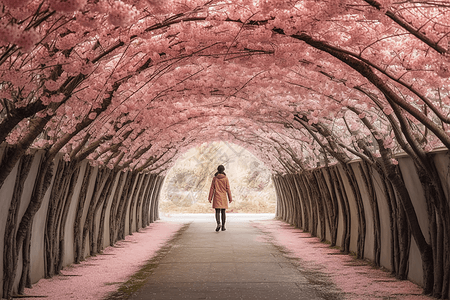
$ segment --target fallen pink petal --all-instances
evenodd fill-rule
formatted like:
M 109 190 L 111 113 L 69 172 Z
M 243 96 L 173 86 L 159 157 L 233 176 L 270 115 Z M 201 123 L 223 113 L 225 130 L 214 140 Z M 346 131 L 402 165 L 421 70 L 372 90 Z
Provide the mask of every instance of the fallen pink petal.
M 344 294 L 346 299 L 395 299 L 410 300 L 433 299 L 422 294 L 422 288 L 410 281 L 406 280 L 399 280 L 394 277 L 387 271 L 371 267 L 368 261 L 359 262 L 354 258 L 349 255 L 335 255 L 340 253 L 340 249 L 335 249 L 324 243 L 320 242 L 319 238 L 314 237 L 300 229 L 294 227 L 281 221 L 273 220 L 256 222 L 253 225 L 267 234 L 260 237 L 285 248 L 291 255 L 301 260 L 301 265 L 311 269 L 318 270 L 329 276 L 331 280 Z
M 158 221 L 139 231 L 127 236 L 124 240 L 117 242 L 114 247 L 108 247 L 100 254 L 93 257 L 89 257 L 84 261 L 79 264 L 74 264 L 64 268 L 60 274 L 49 279 L 42 279 L 30 289 L 26 289 L 25 294 L 28 296 L 43 296 L 50 300 L 73 299 L 94 300 L 103 298 L 115 290 L 132 275 L 140 269 L 144 263 L 153 257 L 161 247 L 165 245 L 171 238 L 181 227 L 182 223 L 171 223 Z
M 89 289 L 99 297 L 125 280 L 171 236 L 172 225 L 161 223 L 140 231 L 160 219 L 160 213 L 215 214 L 214 230 L 226 231 L 224 214 L 270 213 L 357 258 L 356 262 L 294 228 L 287 239 L 288 228 L 269 222 L 265 230 L 280 230 L 279 242 L 313 269 L 326 270 L 333 281 L 348 297 L 367 298 L 450 297 L 450 0 L 293 0 L 0 0 L 0 297 L 9 300 L 29 292 L 38 296 L 86 299 Z M 115 259 L 126 247 L 137 247 L 135 251 L 126 251 L 131 261 Z M 48 292 L 40 287 L 46 282 L 54 285 Z M 150 241 L 137 241 L 142 234 L 149 234 Z M 85 280 L 84 286 L 65 284 Z M 312 245 L 297 244 L 299 238 Z M 384 269 L 393 276 L 383 277 Z M 77 286 L 81 296 L 71 290 Z M 256 298 L 268 295 L 261 291 Z

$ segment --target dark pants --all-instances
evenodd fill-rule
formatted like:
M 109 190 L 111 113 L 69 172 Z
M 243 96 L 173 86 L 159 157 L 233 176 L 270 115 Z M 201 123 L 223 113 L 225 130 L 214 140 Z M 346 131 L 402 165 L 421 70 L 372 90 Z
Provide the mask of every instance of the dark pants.
M 217 224 L 220 224 L 220 215 L 222 219 L 222 226 L 224 226 L 226 221 L 226 209 L 215 208 L 215 216 Z

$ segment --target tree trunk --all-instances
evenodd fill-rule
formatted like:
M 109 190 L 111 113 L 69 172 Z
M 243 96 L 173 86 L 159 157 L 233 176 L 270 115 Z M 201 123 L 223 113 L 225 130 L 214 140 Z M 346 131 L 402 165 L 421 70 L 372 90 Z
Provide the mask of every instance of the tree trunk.
M 314 186 L 315 193 L 316 197 L 315 201 L 317 206 L 318 211 L 318 215 L 320 223 L 320 228 L 321 242 L 324 242 L 326 239 L 326 218 L 328 217 L 325 205 L 324 191 L 317 176 L 317 173 L 320 172 L 320 169 L 315 169 L 317 170 L 312 171 L 310 176 L 311 180 L 310 181 Z
M 159 220 L 160 219 L 159 212 L 159 204 L 160 200 L 162 188 L 165 178 L 163 177 L 161 177 L 161 180 L 159 188 L 158 193 L 155 204 L 155 220 Z
M 337 181 L 337 185 L 336 185 L 338 193 L 340 196 L 342 210 L 344 227 L 342 235 L 342 239 L 341 250 L 344 253 L 350 253 L 351 224 L 351 215 L 348 198 L 344 188 L 344 184 L 342 179 L 341 174 L 337 166 L 334 169 L 334 174 Z
M 79 175 L 80 169 L 80 163 L 69 163 L 69 174 L 70 182 L 68 186 L 67 194 L 64 198 L 63 204 L 63 208 L 58 222 L 59 232 L 57 240 L 58 246 L 58 253 L 56 257 L 55 266 L 55 274 L 59 274 L 63 267 L 65 251 L 65 230 L 70 206 L 72 201 L 73 195 Z
M 3 259 L 3 298 L 9 299 L 12 295 L 13 286 L 17 267 L 18 266 L 13 264 L 17 261 L 18 249 L 16 249 L 15 233 L 18 222 L 18 217 L 21 199 L 24 187 L 25 181 L 30 171 L 34 157 L 30 155 L 25 155 L 18 163 L 18 169 L 15 181 L 14 188 L 6 223 L 5 225 Z
M 50 195 L 47 213 L 46 223 L 44 235 L 44 250 L 45 254 L 44 259 L 44 270 L 45 278 L 49 278 L 53 276 L 54 272 L 54 267 L 56 256 L 56 239 L 58 226 L 56 226 L 58 213 L 56 212 L 62 211 L 62 205 L 65 193 L 71 178 L 63 175 L 67 174 L 68 163 L 60 160 L 58 164 Z
M 30 261 L 31 239 L 31 234 L 32 228 L 30 227 L 28 231 L 25 239 L 23 244 L 22 255 L 22 265 L 23 263 L 22 272 L 21 279 L 20 279 L 18 288 L 18 292 L 19 296 L 24 294 L 25 287 L 30 288 L 31 288 L 30 267 Z
M 111 206 L 110 210 L 109 223 L 109 236 L 110 234 L 109 242 L 110 246 L 114 245 L 116 241 L 116 223 L 117 211 L 119 203 L 120 196 L 122 193 L 123 187 L 122 189 L 122 184 L 127 173 L 120 171 L 120 174 L 116 189 L 113 197 Z
M 433 259 L 431 246 L 427 243 L 420 227 L 414 207 L 404 183 L 395 167 L 389 165 L 386 167 L 387 171 L 387 175 L 397 192 L 407 220 L 413 236 L 421 254 L 424 276 L 423 285 L 424 283 L 424 293 L 427 294 L 431 293 L 433 289 Z
M 297 181 L 294 174 L 291 175 L 291 180 L 295 196 L 294 198 L 296 207 L 296 213 L 297 217 L 296 226 L 298 228 L 303 228 L 303 210 L 301 194 Z
M 337 242 L 337 234 L 339 222 L 339 207 L 337 197 L 336 186 L 336 182 L 333 176 L 329 166 L 326 166 L 325 169 L 327 173 L 330 184 L 330 188 L 331 194 L 330 193 L 331 204 L 329 210 L 329 214 L 331 215 L 330 222 L 331 245 L 331 246 L 335 246 Z M 322 175 L 325 182 L 326 183 L 327 182 L 325 179 L 324 175 Z
M 117 173 L 115 175 L 113 171 L 113 173 L 111 173 L 111 180 L 106 196 L 105 194 L 105 199 L 103 203 L 102 210 L 100 216 L 99 225 L 99 229 L 97 237 L 97 252 L 100 252 L 103 248 L 104 228 L 106 220 L 105 219 L 107 209 L 111 196 L 114 186 L 115 180 Z M 119 172 L 119 179 L 122 175 L 122 172 Z M 120 188 L 119 187 L 118 183 L 116 188 Z
M 143 180 L 143 187 L 142 185 L 143 192 L 141 196 L 137 199 L 136 210 L 136 231 L 138 232 L 140 228 L 139 225 L 140 221 L 142 225 L 142 223 L 141 218 L 142 220 L 142 207 L 144 200 L 144 198 L 150 186 L 151 181 L 151 177 L 150 174 L 145 174 L 145 178 Z
M 312 222 L 311 235 L 315 237 L 319 236 L 318 235 L 318 229 L 319 221 L 318 209 L 319 211 L 317 200 L 318 195 L 317 194 L 317 188 L 315 184 L 312 180 L 312 175 L 308 172 L 304 178 L 305 178 L 305 182 L 307 185 L 309 189 L 311 207 L 312 215 Z
M 91 231 L 92 225 L 95 221 L 94 219 L 98 210 L 97 206 L 101 199 L 101 194 L 106 185 L 108 179 L 111 172 L 110 170 L 105 168 L 98 169 L 98 171 L 95 183 L 94 190 L 87 212 L 86 218 L 82 227 L 82 246 L 81 253 L 85 254 L 86 250 L 87 237 L 89 236 L 89 254 L 92 255 L 91 246 L 93 244 L 93 240 L 94 231 Z
M 295 221 L 295 213 L 293 207 L 293 198 L 292 191 L 290 187 L 288 175 L 284 175 L 286 176 L 283 176 L 283 186 L 284 192 L 286 196 L 287 204 L 287 209 L 288 223 L 292 225 L 294 225 Z
M 126 217 L 128 210 L 129 205 L 131 198 L 134 193 L 138 173 L 132 171 L 130 175 L 130 172 L 127 177 L 131 178 L 125 182 L 127 186 L 125 190 L 122 194 L 122 199 L 121 199 L 117 216 L 118 222 L 116 226 L 118 234 L 118 239 L 121 240 L 125 239 L 125 229 Z
M 148 222 L 149 204 L 151 196 L 155 188 L 156 182 L 156 175 L 152 174 L 150 176 L 150 180 L 149 187 L 147 190 L 147 192 L 144 197 L 142 207 L 142 226 L 143 228 L 147 227 L 149 223 Z
M 303 191 L 303 195 L 302 196 L 303 202 L 306 208 L 305 213 L 304 231 L 309 232 L 311 232 L 312 228 L 312 224 L 313 220 L 311 203 L 310 196 L 309 187 L 308 187 L 306 179 L 304 173 L 298 176 L 298 180 Z
M 114 171 L 107 169 L 105 176 L 105 181 L 102 187 L 100 195 L 95 207 L 91 220 L 89 228 L 89 234 L 90 256 L 94 255 L 99 252 L 98 242 L 95 241 L 95 232 L 99 238 L 100 234 L 100 230 L 103 230 L 102 223 L 102 221 L 99 222 L 99 228 L 102 227 L 97 233 L 96 229 L 96 220 L 99 210 L 103 215 L 103 208 L 101 212 L 99 208 L 105 207 L 105 204 L 109 198 L 111 194 L 113 186 L 115 175 Z M 102 219 L 101 215 L 99 219 Z
M 324 209 L 331 237 L 331 246 L 336 246 L 336 234 L 332 234 L 337 231 L 335 220 L 335 216 L 338 212 L 333 205 L 333 201 L 327 181 L 324 175 L 325 170 L 323 168 L 316 170 L 316 178 L 319 185 L 322 196 Z
M 383 170 L 383 174 L 379 174 L 382 180 L 383 190 L 388 208 L 389 214 L 390 236 L 390 241 L 391 245 L 390 250 L 390 255 L 391 275 L 397 275 L 398 271 L 398 252 L 399 254 L 398 247 L 398 240 L 397 225 L 395 195 L 391 183 L 387 180 L 386 175 Z
M 307 193 L 306 194 L 305 200 L 309 209 L 309 231 L 313 236 L 317 236 L 317 216 L 314 203 L 312 188 L 309 183 L 307 176 L 305 171 L 301 176 L 303 184 Z
M 427 167 L 423 168 L 416 162 L 416 167 L 421 181 L 428 207 L 434 206 L 433 212 L 434 211 L 436 223 L 436 244 L 432 243 L 434 267 L 434 275 L 433 296 L 437 298 L 443 297 L 447 297 L 448 293 L 448 285 L 444 282 L 449 276 L 450 270 L 444 266 L 448 265 L 445 257 L 450 251 L 449 239 L 450 217 L 450 209 L 449 202 L 443 188 L 442 182 L 431 155 L 421 156 L 421 163 Z
M 398 211 L 397 213 L 398 223 L 399 248 L 400 253 L 399 258 L 400 258 L 399 265 L 399 271 L 396 278 L 403 280 L 407 279 L 408 271 L 408 265 L 411 241 L 410 236 L 410 232 L 407 221 L 406 215 L 403 206 L 398 203 L 397 206 Z
M 40 100 L 30 103 L 24 107 L 15 107 L 10 110 L 8 114 L 4 118 L 2 115 L 2 120 L 0 124 L 0 144 L 2 144 L 11 131 L 24 119 L 32 116 L 39 111 L 45 109 L 45 107 Z
M 299 191 L 299 200 L 302 206 L 302 224 L 301 229 L 302 227 L 303 231 L 309 232 L 309 219 L 310 211 L 308 203 L 308 197 L 306 189 L 303 184 L 303 182 L 301 178 L 301 175 L 295 173 L 294 177 L 297 187 Z
M 41 133 L 43 129 L 49 120 L 49 118 L 43 118 L 35 117 L 29 121 L 28 131 L 22 139 L 13 147 L 7 147 L 4 154 L 0 164 L 1 165 L 0 172 L 0 189 L 11 172 L 14 168 L 17 162 L 25 155 L 26 151 L 33 142 L 37 136 Z M 50 165 L 52 161 L 48 160 L 41 170 L 46 171 L 47 169 L 47 164 Z M 24 226 L 28 226 L 29 219 L 28 215 L 24 220 Z M 49 175 L 45 173 L 41 179 L 41 183 L 45 181 L 44 178 Z M 21 229 L 25 232 L 20 234 L 23 236 L 26 234 L 26 228 Z M 34 208 L 34 203 L 30 208 L 31 215 Z
M 365 211 L 363 203 L 360 189 L 355 175 L 353 170 L 350 166 L 344 165 L 352 191 L 354 195 L 357 206 L 358 220 L 358 239 L 357 258 L 364 259 L 365 248 L 366 226 L 366 222 Z
M 15 278 L 18 264 L 19 252 L 23 247 L 23 245 L 28 235 L 29 230 L 31 230 L 33 220 L 36 213 L 39 209 L 46 191 L 50 185 L 52 176 L 53 166 L 53 162 L 49 162 L 44 159 L 40 166 L 31 198 L 26 210 L 20 222 L 16 233 L 15 240 L 15 251 L 14 260 L 10 262 L 13 266 L 12 271 L 8 276 Z M 11 293 L 11 290 L 6 290 L 6 293 Z
M 156 192 L 154 195 L 154 198 L 152 202 L 152 209 L 151 209 L 153 213 L 152 214 L 151 222 L 152 222 L 156 221 L 158 217 L 156 212 L 158 211 L 158 205 L 161 191 L 164 180 L 164 178 L 160 176 L 158 176 L 158 182 Z
M 380 266 L 381 248 L 381 226 L 380 221 L 378 204 L 378 200 L 374 186 L 373 181 L 373 175 L 370 168 L 371 168 L 367 163 L 361 162 L 358 165 L 362 178 L 366 188 L 368 198 L 370 203 L 370 207 L 372 211 L 373 227 L 374 244 L 373 249 L 374 259 L 374 263 L 376 266 Z
M 74 263 L 79 264 L 81 260 L 82 260 L 84 256 L 84 252 L 82 252 L 82 243 L 83 239 L 82 236 L 81 221 L 83 216 L 85 203 L 86 202 L 87 194 L 88 189 L 91 178 L 91 173 L 93 168 L 87 163 L 83 179 L 82 186 L 80 193 L 78 197 L 77 205 L 77 209 L 74 222 Z M 89 201 L 94 201 L 94 198 Z
M 278 178 L 278 182 L 280 190 L 280 193 L 282 197 L 282 220 L 286 222 L 288 222 L 288 202 L 287 198 L 286 193 L 284 190 L 283 180 L 284 180 L 282 176 L 279 176 Z
M 276 196 L 276 204 L 277 202 L 276 208 L 275 219 L 280 219 L 282 218 L 281 209 L 281 204 L 282 206 L 281 200 L 282 202 L 281 198 L 280 191 L 278 183 L 278 176 L 274 175 L 272 175 L 272 180 L 275 188 Z
M 131 200 L 129 208 L 129 235 L 132 235 L 133 232 L 132 229 L 134 219 L 137 212 L 137 206 L 136 208 L 137 199 L 141 198 L 143 193 L 144 188 L 143 184 L 144 180 L 144 174 L 140 173 L 138 178 L 137 181 L 136 189 Z

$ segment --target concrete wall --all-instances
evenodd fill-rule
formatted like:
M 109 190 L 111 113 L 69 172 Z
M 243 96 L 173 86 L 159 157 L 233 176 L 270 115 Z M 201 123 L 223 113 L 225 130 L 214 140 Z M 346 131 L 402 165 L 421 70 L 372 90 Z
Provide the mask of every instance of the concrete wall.
M 95 181 L 99 173 L 98 167 L 93 168 L 86 161 L 82 163 L 76 183 L 75 190 L 71 200 L 65 228 L 64 241 L 65 245 L 64 266 L 74 262 L 74 225 L 78 204 L 78 197 L 82 188 L 83 176 L 87 170 L 91 167 L 91 174 L 82 217 L 82 223 L 86 218 L 89 204 L 93 197 Z M 31 278 L 34 283 L 44 276 L 44 235 L 51 189 L 54 183 L 54 178 L 33 221 L 31 247 Z M 425 236 L 428 240 L 428 218 L 424 195 L 413 161 L 405 156 L 398 158 L 400 168 L 413 202 L 420 225 Z M 129 202 L 126 212 L 125 233 L 129 233 L 129 217 L 133 214 L 132 232 L 136 231 L 145 224 L 154 220 L 143 220 L 142 207 L 147 199 L 152 197 L 153 192 L 158 190 L 158 184 L 162 184 L 162 181 L 152 181 L 150 176 L 146 176 L 134 183 L 129 198 L 141 190 L 145 190 L 150 186 L 153 190 L 148 193 L 144 193 L 132 206 Z M 391 244 L 390 240 L 389 211 L 382 187 L 382 179 L 374 170 L 373 179 L 378 200 L 378 208 L 380 213 L 381 229 L 381 266 L 390 269 L 390 254 Z M 356 162 L 350 164 L 357 177 L 358 185 L 361 191 L 366 221 L 366 234 L 364 258 L 372 260 L 374 256 L 373 247 L 374 243 L 372 213 L 366 189 Z M 0 236 L 4 237 L 5 227 L 17 173 L 17 166 L 11 173 L 0 190 Z M 37 151 L 34 155 L 32 167 L 26 181 L 21 200 L 19 211 L 19 220 L 24 213 L 30 200 L 43 151 Z M 357 205 L 346 177 L 342 176 L 344 187 L 350 203 L 351 233 L 350 251 L 357 252 L 358 226 Z M 110 245 L 109 222 L 112 202 L 116 189 L 123 190 L 126 177 L 131 175 L 131 173 L 124 174 L 124 180 L 119 186 L 119 176 L 121 171 L 115 171 L 111 194 L 106 200 L 107 206 L 106 215 L 104 220 L 103 241 L 102 249 Z M 415 243 L 412 238 L 409 259 L 409 279 L 419 284 L 422 284 L 422 268 L 420 254 Z M 449 194 L 449 172 L 450 160 L 447 152 L 436 152 L 434 159 L 446 193 Z M 280 201 L 283 191 L 277 190 L 278 200 L 278 217 L 283 219 L 290 208 L 286 201 Z M 341 244 L 344 225 L 342 219 L 342 208 L 339 202 L 339 218 L 337 240 L 337 245 Z M 98 231 L 100 223 L 100 212 L 93 217 Z M 4 245 L 4 239 L 0 237 L 0 253 L 3 257 Z M 330 240 L 331 236 L 327 219 L 326 239 Z M 60 164 L 60 156 L 55 161 L 55 173 Z M 20 261 L 16 281 L 17 286 L 22 264 Z M 158 199 L 156 198 L 148 210 L 154 209 Z M 3 258 L 0 263 L 0 273 L 3 277 Z M 302 201 L 302 195 L 297 195 L 297 201 Z M 0 158 L 5 150 L 0 147 Z M 84 256 L 88 255 L 89 251 L 88 244 Z M 99 232 L 94 232 L 94 238 L 97 239 Z M 325 176 L 328 186 L 330 183 L 329 178 Z M 306 211 L 303 205 L 299 212 Z M 136 218 L 140 219 L 136 229 Z M 320 236 L 320 222 L 317 232 Z M 293 192 L 301 191 L 294 187 Z M 2 285 L 0 285 L 0 295 L 2 291 Z M 342 168 L 337 166 L 342 174 Z
M 87 160 L 81 163 L 80 171 L 76 180 L 76 184 L 74 192 L 70 200 L 70 205 L 64 232 L 64 240 L 65 248 L 63 260 L 64 266 L 74 263 L 74 231 L 75 219 L 78 208 L 78 200 L 82 187 L 84 174 L 90 168 L 91 172 L 87 190 L 86 199 L 83 209 L 81 221 L 81 233 L 82 231 L 82 225 L 86 219 L 90 201 L 93 201 L 94 188 L 96 179 L 99 173 L 99 168 L 90 166 Z M 51 191 L 55 180 L 56 169 L 59 168 L 60 156 L 55 161 L 52 182 L 46 193 L 40 208 L 36 214 L 33 220 L 31 243 L 30 266 L 31 279 L 33 283 L 44 277 L 44 260 L 45 255 L 44 236 L 48 212 L 48 208 Z M 3 265 L 4 241 L 5 227 L 11 202 L 15 182 L 17 173 L 17 166 L 9 176 L 0 190 L 0 254 L 2 258 L 0 261 L 0 273 L 3 281 Z M 19 211 L 19 223 L 30 201 L 38 172 L 43 151 L 35 151 L 34 158 L 31 170 L 26 180 L 21 199 Z M 139 213 L 140 222 L 138 229 L 133 221 L 132 232 L 136 231 L 144 225 L 154 221 L 153 219 L 143 220 L 142 215 L 142 204 L 149 199 L 144 193 L 141 199 L 136 199 L 136 203 L 132 208 L 129 204 L 126 208 L 125 234 L 129 234 L 129 220 L 131 213 L 135 221 Z M 101 250 L 110 245 L 109 229 L 109 221 L 112 199 L 116 189 L 123 190 L 124 180 L 119 187 L 118 180 L 121 170 L 115 171 L 114 182 L 111 186 L 113 190 L 109 198 L 106 199 L 108 206 L 104 220 L 103 241 L 103 246 Z M 158 188 L 152 181 L 157 180 L 158 176 L 148 177 L 144 177 L 147 181 L 141 180 L 137 183 L 133 183 L 133 190 L 129 195 L 130 198 L 141 189 L 145 188 L 149 185 Z M 22 267 L 22 262 L 20 259 L 15 280 L 15 290 L 17 288 L 21 273 Z M 100 212 L 94 216 L 94 221 L 98 230 L 100 223 Z M 84 258 L 89 254 L 89 238 L 87 238 L 87 243 L 84 254 Z M 153 209 L 157 199 L 156 199 L 149 205 L 149 210 Z M 0 286 L 0 297 L 3 293 L 3 283 Z M 94 232 L 95 241 L 100 232 Z M 4 148 L 0 148 L 0 157 L 4 152 Z M 131 172 L 127 172 L 124 177 L 131 176 Z M 150 218 L 150 212 L 147 217 Z M 23 255 L 19 253 L 20 258 Z
M 422 231 L 429 243 L 427 207 L 423 189 L 413 162 L 408 156 L 398 156 L 398 160 L 401 173 L 412 200 Z M 381 266 L 387 269 L 391 269 L 391 241 L 390 239 L 391 235 L 389 217 L 389 207 L 383 189 L 382 180 L 379 174 L 373 169 L 372 176 L 377 197 L 380 217 L 381 235 L 381 253 L 380 262 Z M 356 175 L 358 185 L 361 192 L 366 222 L 366 232 L 364 258 L 369 260 L 373 260 L 375 256 L 374 251 L 374 243 L 372 210 L 370 204 L 365 185 L 358 166 L 359 161 L 349 163 Z M 354 198 L 348 181 L 345 176 L 342 176 L 345 188 L 350 203 L 351 234 L 350 251 L 357 253 L 358 225 L 357 204 Z M 423 273 L 420 253 L 412 236 L 409 257 L 409 266 L 408 279 L 421 285 Z M 450 158 L 447 151 L 438 151 L 434 153 L 434 160 L 442 181 L 447 197 L 450 192 Z M 342 219 L 342 208 L 339 202 L 339 218 L 337 240 L 337 245 L 341 245 L 344 226 Z M 282 209 L 278 208 L 279 218 L 288 221 L 285 217 L 282 212 L 291 207 Z M 306 201 L 306 195 L 297 195 L 296 201 Z M 282 197 L 278 197 L 278 205 L 286 205 L 279 199 Z M 327 231 L 326 238 L 330 242 L 329 230 Z M 338 165 L 340 172 L 344 175 L 342 167 Z M 277 193 L 283 193 L 283 191 L 277 191 Z M 317 230 L 319 237 L 321 232 Z M 326 183 L 330 184 L 328 178 Z M 320 228 L 320 224 L 316 225 Z
M 31 279 L 33 283 L 44 277 L 44 258 L 44 230 L 45 232 L 47 213 L 51 189 L 50 187 L 47 191 L 40 209 L 36 214 L 33 221 L 31 241 L 32 248 L 30 256 Z M 60 156 L 55 161 L 55 169 L 57 168 L 60 160 Z M 53 176 L 51 185 L 54 185 L 55 176 Z M 30 176 L 30 180 L 36 178 L 36 175 Z

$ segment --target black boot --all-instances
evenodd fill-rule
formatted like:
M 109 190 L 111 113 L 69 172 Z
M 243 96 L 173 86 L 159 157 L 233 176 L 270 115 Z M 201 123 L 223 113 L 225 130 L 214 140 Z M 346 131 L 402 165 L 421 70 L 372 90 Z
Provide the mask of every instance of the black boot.
M 221 211 L 222 225 L 221 230 L 224 231 L 226 230 L 225 226 L 226 218 L 226 209 L 221 209 Z
M 220 225 L 220 215 L 221 209 L 217 209 L 216 207 L 215 212 L 215 217 L 217 225 L 216 230 L 217 233 L 219 231 L 221 226 Z

